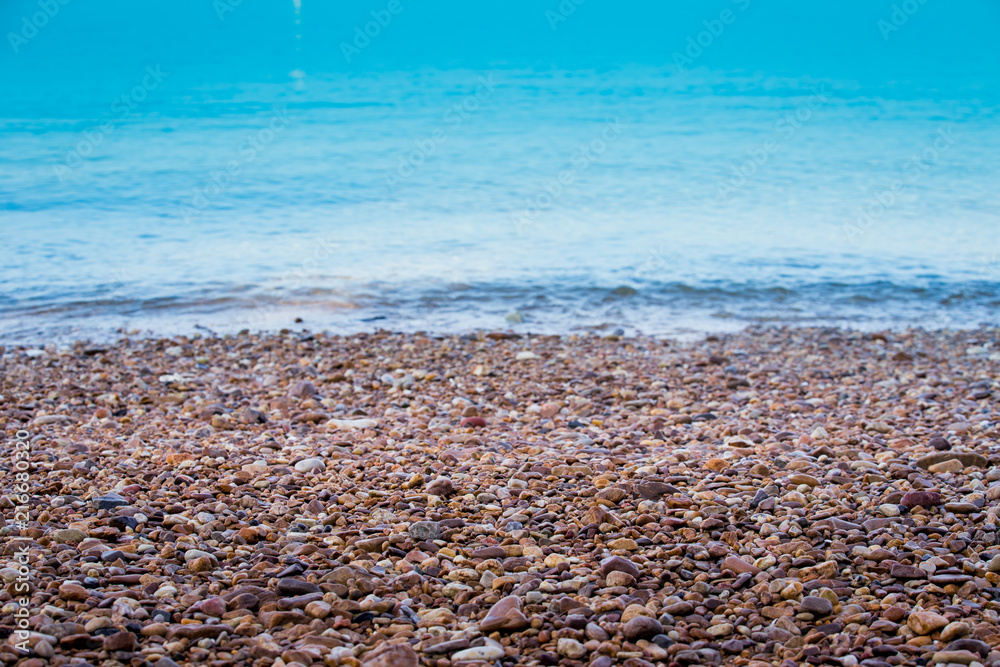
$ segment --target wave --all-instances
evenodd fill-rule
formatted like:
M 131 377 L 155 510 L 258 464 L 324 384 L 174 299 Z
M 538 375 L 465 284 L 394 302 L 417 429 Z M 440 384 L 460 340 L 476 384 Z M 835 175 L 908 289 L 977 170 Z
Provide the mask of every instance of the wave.
M 1000 282 L 902 284 L 884 280 L 855 282 L 829 281 L 771 284 L 759 281 L 655 282 L 627 285 L 584 285 L 567 279 L 544 282 L 469 282 L 435 285 L 414 281 L 394 284 L 302 285 L 292 289 L 265 288 L 255 284 L 232 284 L 187 290 L 170 296 L 132 293 L 82 293 L 51 299 L 38 295 L 22 300 L 0 295 L 0 339 L 6 343 L 25 343 L 54 338 L 112 338 L 125 330 L 167 335 L 205 326 L 213 331 L 264 330 L 301 326 L 347 333 L 375 328 L 442 332 L 502 328 L 545 333 L 611 328 L 665 335 L 738 329 L 752 324 L 829 325 L 870 329 L 921 326 L 927 328 L 964 328 L 997 323 Z

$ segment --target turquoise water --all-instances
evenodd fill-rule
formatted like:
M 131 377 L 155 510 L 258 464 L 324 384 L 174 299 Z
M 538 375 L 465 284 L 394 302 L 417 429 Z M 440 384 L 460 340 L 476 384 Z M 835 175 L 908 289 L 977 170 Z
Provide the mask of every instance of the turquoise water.
M 0 341 L 114 336 L 119 329 L 157 332 L 307 327 L 351 331 L 375 328 L 448 331 L 505 327 L 538 332 L 620 328 L 655 333 L 735 329 L 752 322 L 937 327 L 995 323 L 1000 293 L 998 57 L 991 38 L 1000 16 L 995 3 L 915 3 L 893 20 L 893 3 L 694 3 L 690 6 L 512 3 L 473 10 L 454 3 L 235 3 L 63 3 L 32 33 L 41 4 L 16 1 L 0 9 L 2 92 L 0 104 Z

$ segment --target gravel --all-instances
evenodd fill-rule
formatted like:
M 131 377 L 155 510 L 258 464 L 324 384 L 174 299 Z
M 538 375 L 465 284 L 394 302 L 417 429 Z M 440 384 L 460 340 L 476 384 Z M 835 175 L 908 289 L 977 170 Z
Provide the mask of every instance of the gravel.
M 5 428 L 0 623 L 9 636 L 0 647 L 4 664 L 196 665 L 426 665 L 501 663 L 505 665 L 800 665 L 994 664 L 1000 662 L 1000 579 L 997 373 L 1000 362 L 998 331 L 861 333 L 839 329 L 758 329 L 691 342 L 583 334 L 570 336 L 363 334 L 348 337 L 303 333 L 123 341 L 99 351 L 85 344 L 43 353 L 0 347 L 0 424 Z M 18 430 L 26 430 L 30 444 L 27 499 L 14 471 Z M 22 617 L 29 633 L 14 633 Z

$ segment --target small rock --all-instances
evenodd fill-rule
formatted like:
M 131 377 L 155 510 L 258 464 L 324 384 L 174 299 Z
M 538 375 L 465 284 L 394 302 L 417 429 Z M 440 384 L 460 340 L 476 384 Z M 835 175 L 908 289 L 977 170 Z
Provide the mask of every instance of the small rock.
M 969 514 L 978 512 L 981 509 L 976 505 L 972 503 L 956 502 L 950 502 L 944 504 L 945 511 L 957 514 Z
M 75 544 L 80 542 L 87 538 L 87 534 L 80 530 L 71 528 L 65 529 L 57 530 L 50 534 L 51 539 L 56 543 L 65 544 Z
M 290 597 L 322 592 L 320 587 L 316 584 L 303 580 L 289 577 L 280 579 L 277 586 L 279 592 L 283 595 Z
M 505 653 L 503 649 L 497 646 L 480 646 L 462 650 L 452 654 L 451 661 L 453 664 L 458 662 L 479 660 L 480 661 L 493 661 L 498 660 L 504 657 Z
M 405 644 L 388 645 L 384 644 L 365 655 L 361 663 L 365 667 L 420 667 L 419 658 L 413 648 Z
M 331 419 L 326 422 L 327 427 L 342 430 L 362 430 L 376 427 L 378 423 L 375 419 Z
M 76 601 L 86 601 L 91 594 L 79 584 L 65 583 L 58 587 L 59 597 L 65 600 Z
M 946 650 L 936 652 L 930 661 L 934 664 L 954 664 L 967 665 L 980 660 L 980 656 L 973 652 L 961 650 L 957 651 L 951 651 Z
M 936 631 L 948 625 L 947 618 L 935 612 L 927 611 L 917 611 L 910 614 L 907 620 L 908 627 L 916 634 L 922 636 L 929 635 Z
M 896 517 L 900 515 L 900 511 L 898 506 L 890 503 L 879 505 L 878 509 L 880 513 L 884 516 L 889 518 Z
M 96 510 L 103 510 L 112 509 L 116 507 L 127 506 L 129 505 L 129 501 L 117 493 L 110 493 L 106 495 L 96 498 L 91 501 Z
M 209 556 L 201 556 L 203 557 L 196 558 L 188 562 L 189 569 L 190 569 L 194 572 L 207 572 L 213 570 L 217 565 L 215 559 Z
M 653 613 L 646 607 L 637 603 L 633 603 L 628 605 L 624 611 L 622 612 L 620 622 L 625 623 L 638 616 L 652 617 Z
M 720 623 L 722 624 L 712 625 L 707 628 L 707 632 L 715 638 L 718 639 L 731 635 L 735 630 L 735 625 L 731 623 Z
M 968 623 L 960 621 L 956 621 L 950 623 L 942 629 L 940 640 L 944 642 L 950 642 L 965 636 L 971 632 L 971 628 Z
M 122 651 L 131 652 L 135 650 L 136 642 L 136 637 L 132 632 L 126 631 L 121 631 L 104 638 L 104 650 L 111 652 L 118 651 Z
M 294 383 L 289 390 L 289 396 L 296 398 L 308 398 L 318 394 L 318 390 L 311 382 L 302 380 Z
M 832 603 L 828 600 L 822 597 L 813 596 L 809 596 L 802 599 L 800 606 L 800 611 L 810 613 L 817 617 L 823 617 L 831 614 L 834 608 Z
M 704 467 L 715 472 L 720 472 L 729 468 L 730 466 L 725 460 L 717 458 L 710 458 L 705 462 Z
M 198 549 L 189 549 L 184 552 L 184 561 L 189 564 L 193 561 L 199 558 L 207 558 L 217 563 L 217 559 L 212 554 Z
M 440 525 L 436 521 L 416 521 L 408 527 L 408 534 L 413 538 L 419 541 L 434 540 L 440 538 Z
M 924 491 L 912 491 L 905 494 L 901 499 L 900 504 L 911 509 L 917 507 L 928 509 L 940 505 L 942 501 L 940 494 L 936 492 Z
M 950 443 L 943 437 L 938 436 L 930 439 L 928 444 L 937 451 L 948 451 L 951 447 Z
M 988 572 L 1000 573 L 1000 555 L 996 555 L 991 559 L 987 565 Z
M 986 658 L 991 651 L 990 645 L 981 640 L 970 638 L 963 638 L 951 642 L 944 649 L 948 651 L 960 651 L 958 650 L 970 651 L 977 654 L 982 658 Z
M 961 461 L 954 459 L 945 461 L 929 466 L 928 471 L 936 474 L 959 473 L 965 468 Z
M 300 461 L 295 464 L 294 467 L 296 471 L 304 473 L 315 472 L 323 472 L 327 469 L 325 463 L 320 458 L 308 458 Z
M 332 608 L 330 604 L 320 600 L 316 600 L 309 603 L 305 606 L 304 611 L 307 615 L 313 618 L 323 619 L 330 615 Z
M 635 491 L 643 498 L 649 500 L 657 500 L 666 495 L 677 493 L 678 489 L 668 484 L 654 481 L 644 481 L 635 486 Z
M 515 596 L 508 596 L 496 602 L 480 623 L 480 628 L 482 632 L 487 634 L 499 630 L 517 631 L 526 628 L 531 624 L 521 611 L 521 600 Z
M 608 548 L 615 550 L 621 550 L 634 551 L 638 550 L 638 544 L 633 540 L 629 538 L 618 538 L 608 543 Z
M 608 574 L 606 578 L 606 585 L 609 587 L 630 587 L 635 585 L 636 581 L 635 577 L 624 572 L 615 571 Z
M 438 478 L 430 483 L 426 488 L 426 492 L 431 495 L 446 497 L 453 495 L 456 492 L 453 484 L 448 478 Z
M 238 418 L 240 422 L 250 425 L 267 423 L 268 420 L 265 414 L 253 408 L 247 407 L 238 413 Z
M 649 639 L 663 632 L 663 627 L 659 621 L 653 618 L 646 616 L 637 616 L 626 622 L 622 631 L 626 640 L 634 642 L 640 639 Z
M 928 470 L 933 466 L 949 461 L 956 461 L 963 467 L 978 467 L 983 468 L 988 465 L 988 459 L 983 455 L 973 452 L 940 451 L 920 458 L 916 463 L 918 467 Z
M 789 477 L 789 482 L 796 485 L 804 484 L 813 487 L 817 486 L 820 482 L 816 478 L 810 475 L 800 473 L 798 474 L 794 474 Z
M 917 567 L 896 563 L 890 569 L 890 576 L 894 578 L 910 580 L 921 579 L 926 579 L 928 575 L 926 571 Z
M 541 407 L 539 411 L 540 416 L 545 419 L 550 419 L 558 414 L 562 408 L 561 404 L 553 402 L 546 402 Z
M 762 489 L 757 491 L 749 503 L 749 508 L 754 511 L 763 501 L 769 498 L 769 495 Z
M 460 635 L 458 638 L 423 646 L 420 651 L 427 654 L 436 654 L 453 653 L 469 647 L 470 643 L 469 638 Z
M 667 605 L 663 608 L 663 612 L 675 616 L 686 616 L 694 613 L 694 605 L 690 602 L 682 601 Z
M 606 577 L 612 572 L 620 572 L 631 575 L 633 578 L 638 579 L 640 572 L 639 568 L 630 560 L 621 556 L 612 556 L 601 561 L 600 570 L 602 575 Z
M 227 612 L 227 603 L 220 597 L 211 597 L 204 600 L 197 605 L 198 610 L 210 617 L 220 618 Z
M 557 643 L 557 652 L 564 657 L 575 660 L 580 658 L 587 654 L 587 649 L 578 641 L 574 639 L 565 637 L 559 639 Z
M 748 573 L 754 575 L 762 572 L 759 568 L 737 556 L 728 556 L 721 562 L 721 569 L 725 570 L 729 570 L 738 574 Z

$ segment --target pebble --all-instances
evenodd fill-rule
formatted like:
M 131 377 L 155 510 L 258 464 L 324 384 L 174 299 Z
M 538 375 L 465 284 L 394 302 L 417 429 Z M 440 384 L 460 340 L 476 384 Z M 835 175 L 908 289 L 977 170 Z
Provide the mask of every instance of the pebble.
M 495 646 L 479 646 L 458 651 L 450 656 L 453 663 L 478 660 L 483 661 L 490 661 L 497 660 L 504 657 L 505 653 L 502 648 Z
M 645 616 L 637 616 L 626 622 L 622 630 L 624 636 L 627 640 L 635 642 L 640 639 L 648 639 L 663 632 L 663 626 L 658 620 Z
M 898 506 L 894 504 L 889 503 L 883 504 L 878 507 L 879 512 L 886 517 L 892 518 L 900 516 L 900 510 Z
M 991 664 L 1000 574 L 999 520 L 1000 470 L 993 466 L 997 359 L 964 353 L 1000 339 L 995 330 L 866 333 L 831 329 L 762 329 L 692 341 L 598 336 L 366 334 L 293 333 L 124 340 L 93 355 L 74 345 L 33 358 L 4 348 L 0 416 L 9 441 L 20 427 L 33 432 L 33 500 L 23 542 L 30 554 L 35 655 L 25 658 L 0 647 L 7 663 L 176 664 L 361 665 L 555 664 L 580 665 L 782 665 Z M 8 588 L 20 575 L 12 555 L 0 571 Z M 0 491 L 0 506 L 13 509 L 11 482 Z M 13 605 L 6 603 L 1 621 L 13 628 Z
M 907 620 L 907 625 L 916 635 L 928 635 L 948 625 L 948 619 L 942 615 L 935 612 L 927 611 L 915 611 L 910 614 Z
M 569 638 L 559 638 L 557 644 L 557 652 L 561 655 L 572 660 L 582 658 L 588 652 L 585 646 L 575 639 Z
M 493 605 L 480 624 L 480 628 L 485 634 L 500 630 L 510 631 L 523 629 L 529 626 L 529 621 L 521 611 L 521 603 L 520 598 L 513 596 L 507 596 Z
M 988 459 L 981 454 L 973 452 L 942 451 L 922 457 L 916 461 L 916 465 L 921 468 L 934 472 L 933 468 L 947 463 L 954 462 L 958 464 L 957 472 L 969 467 L 983 468 L 988 465 Z
M 316 458 L 307 458 L 297 462 L 294 466 L 295 470 L 302 473 L 319 472 L 323 472 L 326 470 L 326 466 L 322 459 Z
M 822 597 L 814 596 L 809 596 L 802 599 L 800 606 L 800 611 L 813 614 L 816 618 L 830 615 L 834 609 L 832 602 Z
M 950 642 L 969 634 L 971 631 L 971 627 L 968 623 L 960 621 L 955 621 L 950 623 L 941 630 L 941 642 Z
M 935 652 L 930 661 L 934 664 L 950 664 L 969 665 L 980 660 L 980 656 L 969 651 L 955 650 L 950 651 L 949 650 Z
M 382 645 L 365 655 L 361 664 L 365 667 L 420 667 L 419 658 L 413 648 L 406 644 L 398 644 L 396 645 Z
M 116 493 L 111 493 L 95 498 L 92 503 L 96 510 L 107 510 L 129 505 L 128 500 Z
M 79 529 L 68 528 L 54 531 L 50 535 L 51 539 L 57 543 L 64 544 L 77 544 L 87 538 L 87 534 Z
M 318 394 L 317 388 L 309 381 L 302 380 L 292 384 L 288 392 L 289 396 L 297 398 L 308 398 Z
M 408 528 L 408 532 L 410 536 L 419 541 L 432 540 L 438 539 L 441 533 L 440 524 L 434 521 L 418 521 L 411 524 Z
M 184 554 L 184 560 L 186 563 L 190 563 L 195 560 L 202 558 L 206 558 L 217 563 L 216 559 L 213 555 L 198 549 L 188 549 Z
M 921 491 L 911 491 L 902 496 L 899 504 L 911 509 L 917 507 L 928 509 L 938 506 L 942 503 L 941 495 L 937 492 Z
M 640 571 L 637 565 L 630 560 L 621 556 L 612 556 L 602 560 L 600 564 L 600 571 L 605 577 L 612 572 L 621 572 L 630 575 L 634 578 L 640 577 Z
M 737 556 L 728 556 L 721 561 L 721 568 L 725 570 L 727 569 L 738 574 L 743 574 L 745 573 L 755 575 L 761 572 L 760 568 Z

